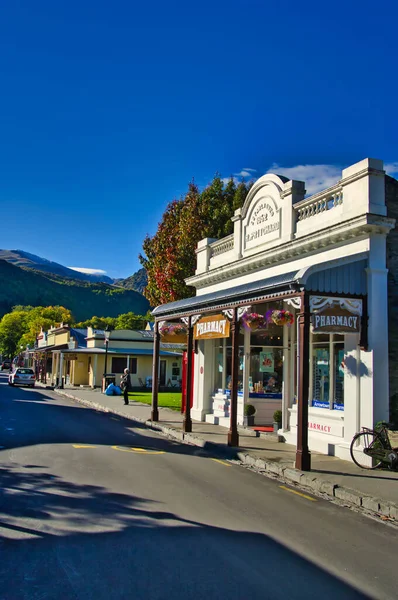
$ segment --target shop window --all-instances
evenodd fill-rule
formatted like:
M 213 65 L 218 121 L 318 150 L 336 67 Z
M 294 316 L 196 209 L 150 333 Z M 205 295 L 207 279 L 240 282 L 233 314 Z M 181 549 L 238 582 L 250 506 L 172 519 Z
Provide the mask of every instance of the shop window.
M 133 374 L 137 374 L 137 358 L 135 357 L 130 357 L 129 361 L 129 365 L 130 373 Z
M 344 410 L 344 335 L 323 335 L 313 335 L 312 340 L 311 364 L 312 376 L 310 384 L 310 402 L 313 407 L 340 410 Z
M 117 374 L 123 373 L 123 372 L 127 365 L 127 361 L 126 357 L 112 357 L 112 361 L 111 365 L 112 367 L 111 372 Z
M 334 343 L 334 364 L 335 374 L 334 381 L 335 385 L 334 396 L 334 403 L 333 408 L 339 410 L 344 410 L 344 343 Z
M 216 361 L 215 380 L 215 390 L 221 389 L 228 392 L 230 391 L 232 383 L 232 350 L 231 339 L 225 339 L 219 341 L 219 344 L 216 348 L 215 357 Z M 238 391 L 243 391 L 243 377 L 244 355 L 244 349 L 243 345 L 244 339 L 243 333 L 240 333 L 239 338 L 238 378 Z
M 329 408 L 329 386 L 330 364 L 329 344 L 325 346 L 317 346 L 313 347 L 312 356 L 313 384 L 312 394 L 313 398 L 313 406 L 321 408 Z
M 283 348 L 265 346 L 251 348 L 250 370 L 249 383 L 249 391 L 251 395 L 259 394 L 261 396 L 266 396 L 280 398 L 282 393 L 283 377 Z

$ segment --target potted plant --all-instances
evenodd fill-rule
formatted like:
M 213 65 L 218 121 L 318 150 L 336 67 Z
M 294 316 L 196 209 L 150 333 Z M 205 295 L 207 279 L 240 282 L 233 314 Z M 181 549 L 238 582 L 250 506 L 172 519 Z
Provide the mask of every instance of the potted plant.
M 272 309 L 266 312 L 266 321 L 269 323 L 273 323 L 279 326 L 287 325 L 290 326 L 294 323 L 294 317 L 293 313 L 287 310 L 278 310 Z
M 244 313 L 241 318 L 241 323 L 244 328 L 248 330 L 252 330 L 254 331 L 258 329 L 262 329 L 266 327 L 266 323 L 264 315 L 253 312 L 250 313 Z
M 273 419 L 274 421 L 273 425 L 274 429 L 274 432 L 277 433 L 280 428 L 281 430 L 282 424 L 282 411 L 280 410 L 276 410 L 273 415 Z
M 254 405 L 250 404 L 246 404 L 244 407 L 244 422 L 245 426 L 253 426 L 254 424 L 254 417 L 256 413 L 256 409 Z

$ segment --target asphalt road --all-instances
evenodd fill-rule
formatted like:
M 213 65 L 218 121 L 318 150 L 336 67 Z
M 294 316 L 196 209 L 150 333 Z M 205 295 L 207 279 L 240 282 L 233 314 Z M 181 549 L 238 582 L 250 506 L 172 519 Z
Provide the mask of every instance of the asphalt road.
M 379 600 L 397 598 L 398 530 L 312 496 L 298 495 L 293 489 L 237 466 L 205 456 L 199 449 L 172 442 L 127 420 L 89 409 L 49 391 L 7 387 L 7 375 L 0 374 L 0 599 L 5 600 L 89 599 L 106 600 L 130 598 L 135 600 L 192 599 L 220 600 L 313 599 L 320 600 L 373 598 Z

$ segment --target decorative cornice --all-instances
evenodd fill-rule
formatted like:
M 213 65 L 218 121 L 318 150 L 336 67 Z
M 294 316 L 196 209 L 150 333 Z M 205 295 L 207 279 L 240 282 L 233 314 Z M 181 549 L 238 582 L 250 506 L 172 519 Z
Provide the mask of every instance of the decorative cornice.
M 270 248 L 258 254 L 252 255 L 194 276 L 185 280 L 187 285 L 200 289 L 220 282 L 227 281 L 243 274 L 247 274 L 275 264 L 279 264 L 318 250 L 326 250 L 346 241 L 351 241 L 355 238 L 362 239 L 371 233 L 386 234 L 395 226 L 395 219 L 372 214 L 365 214 L 332 226 L 326 226 L 322 229 L 285 243 L 280 246 Z

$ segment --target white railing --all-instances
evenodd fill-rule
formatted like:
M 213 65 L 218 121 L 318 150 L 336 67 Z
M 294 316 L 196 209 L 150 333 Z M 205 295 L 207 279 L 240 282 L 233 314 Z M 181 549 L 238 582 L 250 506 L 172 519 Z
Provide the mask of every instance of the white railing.
M 313 196 L 302 201 L 294 206 L 296 214 L 296 221 L 298 222 L 312 217 L 336 207 L 343 203 L 343 193 L 341 188 L 332 189 L 332 188 L 319 194 Z
M 234 249 L 234 236 L 232 233 L 231 235 L 215 242 L 210 245 L 211 251 L 211 258 L 227 252 Z

